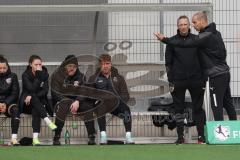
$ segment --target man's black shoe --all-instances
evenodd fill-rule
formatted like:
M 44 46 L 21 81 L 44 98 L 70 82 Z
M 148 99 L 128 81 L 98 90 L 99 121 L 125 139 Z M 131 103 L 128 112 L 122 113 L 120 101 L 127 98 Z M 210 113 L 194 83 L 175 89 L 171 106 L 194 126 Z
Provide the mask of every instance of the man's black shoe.
M 205 144 L 205 140 L 204 136 L 199 136 L 198 139 L 198 144 Z
M 60 136 L 54 136 L 53 143 L 53 145 L 61 145 L 60 140 Z
M 89 145 L 96 145 L 95 139 L 95 135 L 89 135 L 88 139 L 89 137 L 88 144 Z
M 175 144 L 178 144 L 176 145 L 180 144 L 184 144 L 185 143 L 185 139 L 182 137 L 178 137 L 178 138 L 175 142 Z

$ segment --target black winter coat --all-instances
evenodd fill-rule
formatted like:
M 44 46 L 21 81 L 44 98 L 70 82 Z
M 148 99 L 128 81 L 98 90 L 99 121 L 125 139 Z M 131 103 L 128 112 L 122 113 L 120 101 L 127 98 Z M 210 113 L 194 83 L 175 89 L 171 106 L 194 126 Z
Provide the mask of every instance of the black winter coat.
M 163 39 L 162 42 L 172 45 L 182 47 L 198 47 L 200 55 L 201 63 L 203 69 L 204 75 L 211 77 L 213 77 L 217 76 L 221 74 L 228 73 L 229 71 L 229 67 L 226 62 L 226 49 L 220 32 L 216 30 L 216 24 L 214 23 L 209 24 L 209 25 L 199 32 L 199 35 L 194 39 L 189 39 L 185 41 L 182 41 L 178 39 L 168 38 Z
M 8 69 L 8 71 L 6 73 L 2 74 L 0 74 L 0 102 L 2 103 L 6 103 L 7 106 L 11 104 L 17 104 L 19 96 L 19 84 L 18 79 L 16 74 L 10 71 L 12 70 Z
M 165 57 L 166 67 L 167 69 L 168 81 L 172 83 L 180 81 L 190 80 L 192 81 L 197 80 L 201 80 L 202 78 L 201 68 L 199 60 L 198 50 L 197 47 L 182 48 L 170 45 L 166 45 Z M 178 34 L 172 37 L 172 39 L 181 40 L 181 41 L 185 41 L 189 39 L 195 39 L 196 35 L 190 33 L 186 36 L 181 36 L 178 30 Z

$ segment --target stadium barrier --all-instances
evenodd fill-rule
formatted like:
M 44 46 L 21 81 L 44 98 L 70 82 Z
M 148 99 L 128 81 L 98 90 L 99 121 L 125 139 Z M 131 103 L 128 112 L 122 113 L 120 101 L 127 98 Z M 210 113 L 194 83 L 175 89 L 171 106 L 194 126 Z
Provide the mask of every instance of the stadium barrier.
M 132 112 L 132 133 L 136 144 L 157 143 L 173 143 L 176 138 L 176 133 L 175 129 L 170 131 L 166 125 L 162 127 L 155 127 L 152 122 L 152 115 L 165 115 L 169 113 L 162 112 Z M 62 144 L 64 144 L 64 133 L 68 130 L 70 134 L 71 144 L 87 144 L 87 139 L 88 141 L 86 129 L 84 123 L 81 119 L 81 117 L 76 117 L 68 116 L 64 127 L 62 132 L 61 139 Z M 109 140 L 118 140 L 125 141 L 125 129 L 122 120 L 114 116 L 107 114 L 107 132 Z M 32 119 L 31 115 L 22 114 L 20 121 L 20 126 L 18 135 L 19 139 L 23 137 L 32 137 Z M 4 131 L 2 136 L 6 144 L 11 140 L 11 133 L 10 118 L 6 118 L 2 114 L 0 117 L 1 127 Z M 54 134 L 42 120 L 41 131 L 39 139 L 44 144 L 52 144 L 52 141 Z M 196 138 L 196 131 L 194 127 L 184 129 L 186 133 L 185 132 L 186 139 L 188 143 L 194 143 Z M 97 133 L 96 137 L 96 141 L 98 144 L 100 135 L 96 124 Z M 54 120 L 54 117 L 51 119 Z

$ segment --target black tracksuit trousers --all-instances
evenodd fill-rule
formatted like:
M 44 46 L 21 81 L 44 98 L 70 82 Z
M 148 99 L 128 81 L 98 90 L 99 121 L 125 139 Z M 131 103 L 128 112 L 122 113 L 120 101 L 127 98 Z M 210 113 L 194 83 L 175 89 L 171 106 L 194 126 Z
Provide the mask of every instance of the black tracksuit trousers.
M 112 114 L 124 120 L 123 121 L 125 127 L 125 131 L 127 132 L 131 132 L 132 122 L 131 113 L 129 108 L 126 103 L 122 102 L 120 102 L 116 109 L 115 109 L 110 113 Z M 98 118 L 98 123 L 100 131 L 106 131 L 106 116 L 103 116 Z
M 32 114 L 32 123 L 33 133 L 40 133 L 41 121 L 41 119 L 45 119 L 43 118 L 47 117 L 47 113 L 46 109 L 44 105 L 45 105 L 46 101 L 45 99 L 42 100 L 35 96 L 32 96 L 31 100 L 30 101 L 30 105 L 28 106 L 24 105 L 23 109 L 23 113 L 30 114 Z
M 184 115 L 185 104 L 184 106 L 185 100 L 185 95 L 187 88 L 189 91 L 191 96 L 193 109 L 192 107 L 192 115 L 188 115 L 189 117 L 193 119 L 196 125 L 199 137 L 200 136 L 204 136 L 204 127 L 206 120 L 205 113 L 202 107 L 203 103 L 204 91 L 203 86 L 204 88 L 204 83 L 201 81 L 184 81 L 180 82 L 174 83 L 174 91 L 170 93 L 172 94 L 175 111 L 175 118 L 177 127 L 177 131 L 178 137 L 183 137 L 184 135 L 184 120 L 186 116 L 186 115 Z
M 230 73 L 225 73 L 212 78 L 210 78 L 210 89 L 211 101 L 211 105 L 214 117 L 215 120 L 218 121 L 224 120 L 223 113 L 223 108 L 225 108 L 229 118 L 229 120 L 236 120 L 237 118 L 235 107 L 234 108 L 229 84 L 230 82 Z M 216 101 L 214 101 L 214 96 L 212 95 L 215 95 Z
M 5 113 L 4 113 L 7 117 L 11 117 L 11 126 L 12 134 L 17 134 L 18 132 L 20 120 L 18 107 L 17 106 L 16 104 L 12 104 L 8 106 L 7 105 L 7 109 Z

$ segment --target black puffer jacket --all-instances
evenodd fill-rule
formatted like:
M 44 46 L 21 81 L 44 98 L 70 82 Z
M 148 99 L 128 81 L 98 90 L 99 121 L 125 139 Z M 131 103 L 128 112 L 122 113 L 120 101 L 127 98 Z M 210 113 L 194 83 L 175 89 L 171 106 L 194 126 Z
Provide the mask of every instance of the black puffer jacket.
M 109 91 L 113 93 L 120 98 L 123 102 L 127 103 L 130 97 L 129 96 L 128 88 L 127 87 L 124 77 L 119 74 L 117 69 L 114 67 L 112 67 L 111 70 L 111 74 L 110 78 L 107 78 L 101 74 L 100 68 L 98 69 L 97 69 L 96 73 L 89 78 L 89 83 L 91 83 L 93 84 L 92 87 L 96 87 L 95 88 Z
M 165 57 L 166 67 L 167 69 L 168 81 L 172 83 L 180 81 L 190 80 L 192 81 L 197 80 L 201 80 L 202 76 L 200 64 L 199 59 L 198 51 L 197 47 L 182 48 L 173 46 L 172 45 L 168 45 L 166 46 Z M 195 39 L 196 35 L 190 33 L 186 36 L 181 36 L 178 30 L 178 33 L 174 36 L 171 38 L 178 40 L 185 41 L 189 39 Z
M 47 69 L 44 65 L 42 71 L 36 71 L 36 74 L 34 75 L 30 66 L 29 65 L 22 75 L 22 91 L 19 104 L 21 109 L 22 110 L 24 106 L 24 102 L 25 98 L 29 95 L 31 96 L 35 96 L 39 98 L 39 100 L 45 104 L 47 108 L 50 108 L 49 105 L 47 97 L 49 88 L 48 80 L 49 76 Z
M 6 103 L 6 105 L 15 104 L 17 104 L 19 96 L 19 85 L 17 75 L 15 73 L 11 72 L 10 67 L 7 72 L 2 74 L 0 74 L 0 102 L 2 103 Z
M 198 47 L 200 55 L 201 63 L 203 70 L 203 71 L 206 76 L 213 77 L 217 76 L 221 74 L 228 73 L 229 71 L 229 67 L 226 62 L 226 51 L 224 43 L 220 32 L 216 30 L 216 24 L 214 23 L 209 24 L 209 25 L 199 32 L 199 35 L 194 39 L 189 39 L 185 41 L 182 41 L 178 39 L 170 38 L 166 38 L 161 41 L 165 43 L 176 46 L 185 47 Z

